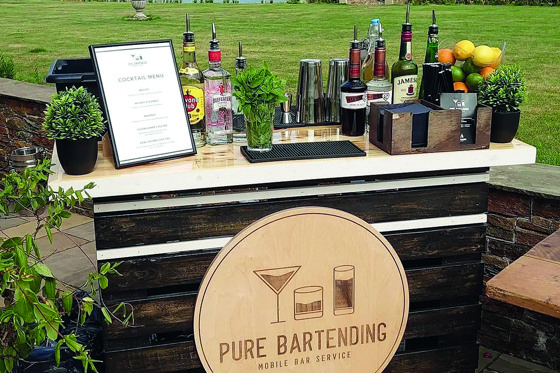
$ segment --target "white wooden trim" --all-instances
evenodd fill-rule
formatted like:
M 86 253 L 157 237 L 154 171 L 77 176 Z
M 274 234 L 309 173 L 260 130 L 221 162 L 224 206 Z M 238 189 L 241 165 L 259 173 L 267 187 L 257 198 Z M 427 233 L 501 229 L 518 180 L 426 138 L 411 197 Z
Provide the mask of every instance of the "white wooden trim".
M 97 250 L 97 261 L 112 260 L 152 255 L 171 254 L 198 250 L 221 249 L 233 236 L 214 238 L 149 245 L 128 247 L 113 249 Z M 448 217 L 423 219 L 376 223 L 370 225 L 382 233 L 386 233 L 394 231 L 401 231 L 441 227 L 450 227 L 463 225 L 480 224 L 486 223 L 488 217 L 484 214 L 478 214 Z
M 241 192 L 235 193 L 167 198 L 145 200 L 114 202 L 95 202 L 94 207 L 94 213 L 102 213 L 178 207 L 237 202 L 241 203 L 267 199 L 274 199 L 338 194 L 343 193 L 354 193 L 375 191 L 451 185 L 484 182 L 489 181 L 489 174 L 487 172 L 473 174 L 407 179 L 386 181 L 360 182 L 294 188 L 272 189 L 267 189 L 260 191 Z

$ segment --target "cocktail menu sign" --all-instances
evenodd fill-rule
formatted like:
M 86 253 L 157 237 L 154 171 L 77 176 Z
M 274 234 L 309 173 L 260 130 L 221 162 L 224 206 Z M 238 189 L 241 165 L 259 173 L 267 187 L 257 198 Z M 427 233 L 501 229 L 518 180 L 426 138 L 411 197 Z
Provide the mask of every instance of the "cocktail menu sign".
M 182 92 L 171 41 L 159 41 L 90 46 L 90 51 L 97 73 L 98 81 L 106 109 L 111 139 L 117 168 L 196 153 L 185 104 Z
M 266 217 L 254 223 L 235 236 L 218 254 L 207 271 L 200 288 L 195 309 L 194 325 L 196 348 L 206 372 L 322 372 L 382 372 L 396 352 L 405 330 L 408 314 L 409 299 L 407 282 L 401 262 L 392 247 L 382 235 L 361 219 L 341 211 L 327 208 L 311 207 L 286 210 Z

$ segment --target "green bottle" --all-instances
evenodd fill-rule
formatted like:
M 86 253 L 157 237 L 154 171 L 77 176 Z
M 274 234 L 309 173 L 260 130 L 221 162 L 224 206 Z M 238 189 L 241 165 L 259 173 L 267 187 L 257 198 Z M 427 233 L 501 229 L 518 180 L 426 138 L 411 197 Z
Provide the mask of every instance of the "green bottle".
M 432 23 L 429 27 L 428 31 L 428 35 L 426 51 L 424 63 L 433 63 L 438 62 L 438 27 L 436 21 L 435 10 L 432 10 Z M 419 92 L 419 98 L 424 99 L 424 79 L 422 79 Z
M 402 24 L 401 42 L 400 47 L 399 58 L 393 65 L 391 71 L 391 81 L 393 85 L 393 104 L 397 104 L 415 100 L 417 96 L 417 85 L 418 67 L 412 56 L 412 26 L 409 22 L 410 7 L 407 4 L 406 18 L 406 22 Z

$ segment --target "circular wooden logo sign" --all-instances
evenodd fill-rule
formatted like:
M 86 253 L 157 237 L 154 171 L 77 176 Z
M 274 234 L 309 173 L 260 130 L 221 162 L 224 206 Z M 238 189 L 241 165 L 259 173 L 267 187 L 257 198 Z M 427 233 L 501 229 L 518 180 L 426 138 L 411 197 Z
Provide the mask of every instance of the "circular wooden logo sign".
M 406 277 L 398 256 L 384 237 L 363 220 L 339 210 L 312 207 L 286 210 L 261 219 L 240 232 L 218 254 L 207 271 L 200 288 L 196 304 L 194 321 L 195 341 L 200 360 L 207 372 L 221 373 L 274 371 L 279 372 L 382 372 L 396 351 L 404 333 L 408 314 L 409 297 Z

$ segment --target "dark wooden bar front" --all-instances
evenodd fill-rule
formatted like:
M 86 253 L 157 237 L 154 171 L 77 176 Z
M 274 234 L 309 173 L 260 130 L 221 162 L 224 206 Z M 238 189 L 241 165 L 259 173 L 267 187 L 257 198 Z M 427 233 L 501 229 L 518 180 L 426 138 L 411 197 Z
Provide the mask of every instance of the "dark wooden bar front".
M 106 372 L 190 372 L 203 371 L 195 349 L 193 335 L 193 314 L 198 288 L 207 268 L 220 249 L 233 235 L 264 216 L 292 207 L 317 206 L 334 208 L 356 215 L 380 231 L 393 246 L 405 268 L 410 294 L 410 313 L 403 341 L 385 372 L 427 372 L 472 373 L 477 365 L 478 348 L 476 337 L 481 315 L 480 298 L 483 272 L 481 256 L 485 246 L 488 171 L 490 166 L 534 162 L 534 148 L 519 142 L 497 146 L 493 143 L 490 149 L 447 153 L 389 156 L 360 138 L 355 142 L 369 154 L 364 158 L 279 162 L 252 166 L 243 159 L 236 145 L 202 148 L 197 156 L 123 170 L 113 170 L 110 160 L 102 158 L 93 174 L 74 179 L 57 171 L 50 181 L 53 187 L 78 185 L 94 180 L 95 232 L 99 266 L 106 262 L 122 262 L 119 269 L 123 276 L 111 276 L 108 288 L 101 293 L 110 307 L 125 302 L 133 306 L 136 326 L 127 328 L 115 322 L 103 328 Z M 282 140 L 308 141 L 310 132 L 301 130 L 295 136 L 281 133 Z M 317 130 L 312 134 L 317 138 L 321 131 Z

